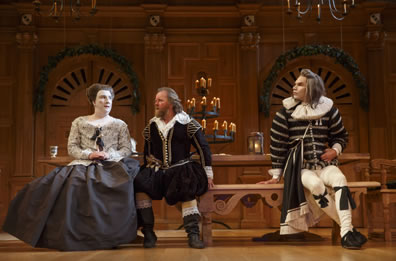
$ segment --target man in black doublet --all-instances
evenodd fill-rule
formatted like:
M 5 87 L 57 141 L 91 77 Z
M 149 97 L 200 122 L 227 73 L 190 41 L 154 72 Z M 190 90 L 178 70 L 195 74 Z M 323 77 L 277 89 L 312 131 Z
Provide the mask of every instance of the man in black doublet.
M 192 119 L 182 110 L 182 106 L 176 92 L 170 88 L 160 88 L 157 93 L 155 102 L 156 116 L 150 120 L 143 132 L 145 141 L 144 154 L 144 164 L 135 180 L 136 198 L 138 221 L 144 235 L 144 247 L 148 248 L 155 247 L 156 236 L 153 230 L 154 222 L 151 199 L 159 200 L 165 198 L 166 202 L 171 206 L 181 201 L 184 226 L 189 238 L 189 246 L 193 248 L 204 248 L 203 242 L 199 238 L 199 225 L 200 214 L 197 207 L 196 197 L 204 194 L 213 184 L 213 174 L 211 166 L 211 152 L 200 125 L 196 120 Z M 200 162 L 192 161 L 191 144 L 200 156 Z

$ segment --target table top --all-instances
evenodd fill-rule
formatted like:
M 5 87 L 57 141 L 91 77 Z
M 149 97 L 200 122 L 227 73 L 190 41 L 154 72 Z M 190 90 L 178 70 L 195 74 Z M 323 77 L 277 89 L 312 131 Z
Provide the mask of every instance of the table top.
M 240 155 L 220 154 L 212 154 L 212 166 L 216 167 L 217 166 L 271 166 L 270 154 L 251 155 L 251 154 Z M 344 153 L 338 157 L 341 164 L 357 161 L 364 160 L 370 160 L 370 153 Z M 67 156 L 59 156 L 61 157 L 49 158 L 40 158 L 36 161 L 39 163 L 43 163 L 58 166 L 66 165 L 71 162 L 74 158 Z M 132 158 L 142 161 L 142 155 L 133 155 Z

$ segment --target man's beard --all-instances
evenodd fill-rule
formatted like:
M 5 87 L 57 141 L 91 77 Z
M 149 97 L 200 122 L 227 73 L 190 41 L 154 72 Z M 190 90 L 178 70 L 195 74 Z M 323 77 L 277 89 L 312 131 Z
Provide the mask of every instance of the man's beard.
M 163 110 L 157 109 L 155 109 L 155 116 L 161 119 L 165 119 L 164 118 L 167 112 L 167 109 Z

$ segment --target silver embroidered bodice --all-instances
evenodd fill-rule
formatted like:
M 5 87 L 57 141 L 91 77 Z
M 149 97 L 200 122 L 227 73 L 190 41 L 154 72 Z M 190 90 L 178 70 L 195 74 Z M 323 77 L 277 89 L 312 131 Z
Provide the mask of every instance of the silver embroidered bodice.
M 91 139 L 95 133 L 96 129 L 100 127 L 101 128 L 100 137 L 104 144 L 103 151 L 109 154 L 109 158 L 108 161 L 118 161 L 126 157 L 130 156 L 132 152 L 130 135 L 127 124 L 123 121 L 112 117 L 111 120 L 102 126 L 96 126 L 87 121 L 87 116 L 82 116 L 77 118 L 73 121 L 68 140 L 68 154 L 76 159 L 68 165 L 74 165 L 81 164 L 87 166 L 94 162 L 88 159 L 89 154 L 98 150 L 95 139 Z

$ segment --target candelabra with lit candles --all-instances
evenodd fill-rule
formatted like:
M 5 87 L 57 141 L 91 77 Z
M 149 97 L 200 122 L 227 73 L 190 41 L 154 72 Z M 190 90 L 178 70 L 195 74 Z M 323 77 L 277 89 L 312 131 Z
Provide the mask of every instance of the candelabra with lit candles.
M 199 80 L 195 80 L 195 88 L 198 94 L 201 96 L 201 100 L 199 101 L 194 98 L 187 100 L 187 113 L 193 118 L 201 120 L 202 129 L 205 136 L 209 144 L 226 143 L 230 143 L 234 141 L 236 130 L 236 124 L 232 122 L 228 125 L 227 121 L 223 121 L 221 126 L 221 130 L 219 130 L 219 124 L 218 120 L 214 120 L 213 127 L 213 135 L 207 128 L 207 120 L 210 119 L 219 117 L 220 111 L 221 106 L 219 97 L 213 97 L 210 101 L 210 105 L 208 97 L 209 90 L 212 86 L 212 78 L 208 78 L 204 75 L 199 75 Z

